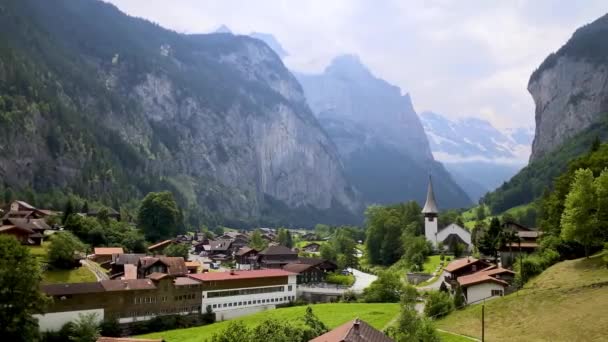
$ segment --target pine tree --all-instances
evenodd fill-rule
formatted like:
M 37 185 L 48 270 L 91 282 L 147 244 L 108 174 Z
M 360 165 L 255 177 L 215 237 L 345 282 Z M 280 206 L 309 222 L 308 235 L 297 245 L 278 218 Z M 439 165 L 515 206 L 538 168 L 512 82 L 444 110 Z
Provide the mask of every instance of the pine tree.
M 71 198 L 69 198 L 65 206 L 65 208 L 63 214 L 62 223 L 65 224 L 70 215 L 72 215 L 74 212 L 74 206 L 72 201 Z

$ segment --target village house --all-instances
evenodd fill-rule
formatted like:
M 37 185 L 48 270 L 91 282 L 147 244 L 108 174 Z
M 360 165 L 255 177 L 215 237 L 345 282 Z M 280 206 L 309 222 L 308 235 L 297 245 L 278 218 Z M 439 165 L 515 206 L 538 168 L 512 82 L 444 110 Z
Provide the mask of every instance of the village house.
M 515 222 L 509 221 L 502 224 L 503 231 L 511 232 L 515 234 L 514 239 L 505 243 L 500 249 L 501 264 L 504 266 L 511 266 L 514 261 L 521 254 L 530 254 L 536 251 L 539 246 L 539 239 L 542 233 L 542 232 L 536 229 L 530 228 Z
M 312 243 L 310 243 L 302 247 L 302 250 L 305 252 L 312 253 L 316 253 L 320 251 L 321 244 L 314 242 Z
M 299 263 L 290 263 L 284 266 L 283 265 L 283 270 L 296 274 L 297 274 L 297 284 L 320 283 L 325 281 L 326 273 L 321 270 L 314 265 Z
M 112 260 L 110 264 L 110 277 L 113 278 L 124 277 L 127 279 L 137 279 L 137 266 L 139 262 L 139 259 L 145 257 L 145 254 L 112 254 Z M 136 272 L 133 274 L 133 270 Z M 129 275 L 126 274 L 129 273 Z
M 92 259 L 99 263 L 99 264 L 108 263 L 108 268 L 111 268 L 109 263 L 113 260 L 113 255 L 120 255 L 125 253 L 122 247 L 94 247 L 94 253 Z
M 197 261 L 186 261 L 185 264 L 187 271 L 188 274 L 192 274 L 199 273 L 199 269 L 201 269 L 201 264 Z
M 33 218 L 46 218 L 52 215 L 53 213 L 52 211 L 43 209 L 39 209 L 24 201 L 17 200 L 10 203 L 8 211 L 5 215 L 7 215 L 10 217 L 24 217 L 29 216 Z
M 194 253 L 198 255 L 206 250 L 206 247 L 208 251 L 209 249 L 209 245 L 211 240 L 207 238 L 202 238 L 196 242 L 193 246 L 194 250 Z
M 138 278 L 145 278 L 154 273 L 159 273 L 166 274 L 173 277 L 186 275 L 188 272 L 184 259 L 181 257 L 167 257 L 165 256 L 155 257 L 145 256 L 147 257 L 140 258 L 137 266 Z
M 338 268 L 338 266 L 333 262 L 332 261 L 320 258 L 300 257 L 299 256 L 296 263 L 307 264 L 314 266 L 320 270 L 327 273 L 330 272 L 335 272 Z
M 296 300 L 296 274 L 282 270 L 273 269 L 269 270 L 235 271 L 225 272 L 211 272 L 200 274 L 189 275 L 190 278 L 200 281 L 203 289 L 201 307 L 204 313 L 209 309 L 216 314 L 216 320 L 220 321 L 230 319 L 244 315 L 275 308 L 280 304 L 286 304 Z
M 305 234 L 304 233 L 301 237 L 301 240 L 308 241 L 314 241 L 318 240 L 318 236 L 315 233 L 309 232 Z
M 473 304 L 493 297 L 502 296 L 508 292 L 513 281 L 515 273 L 512 271 L 499 267 L 493 265 L 485 269 L 472 274 L 462 276 L 458 277 L 457 281 L 468 304 Z
M 348 322 L 332 330 L 309 341 L 310 342 L 392 342 L 394 341 L 380 331 L 374 328 L 365 322 L 357 318 L 357 319 Z
M 490 266 L 490 264 L 482 260 L 477 259 L 469 257 L 465 258 L 459 259 L 453 261 L 446 266 L 444 270 L 447 274 L 444 280 L 453 286 L 455 282 L 459 277 L 475 273 Z
M 48 210 L 40 210 L 23 201 L 13 201 L 9 206 L 8 210 L 2 217 L 0 223 L 0 234 L 13 235 L 24 245 L 41 245 L 45 237 L 45 232 L 52 228 L 46 223 L 45 219 L 53 213 Z
M 257 264 L 262 268 L 282 268 L 285 264 L 297 262 L 298 257 L 297 253 L 284 246 L 278 245 L 276 246 L 270 246 L 265 249 L 259 253 Z
M 0 234 L 5 235 L 11 235 L 15 237 L 21 244 L 26 245 L 40 245 L 41 241 L 36 238 L 30 239 L 30 236 L 34 236 L 36 234 L 33 230 L 12 225 L 2 225 L 0 228 Z
M 241 247 L 235 254 L 236 270 L 249 270 L 254 268 L 257 262 L 258 254 L 258 250 L 248 247 Z

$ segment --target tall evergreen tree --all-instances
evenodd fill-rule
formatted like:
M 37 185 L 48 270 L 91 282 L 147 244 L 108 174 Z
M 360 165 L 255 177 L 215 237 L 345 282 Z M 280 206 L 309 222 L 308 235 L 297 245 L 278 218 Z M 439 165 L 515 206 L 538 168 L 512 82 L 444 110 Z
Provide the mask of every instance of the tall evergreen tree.
M 62 223 L 65 224 L 70 216 L 71 215 L 75 212 L 74 207 L 74 205 L 70 197 L 68 199 L 65 206 L 62 219 Z

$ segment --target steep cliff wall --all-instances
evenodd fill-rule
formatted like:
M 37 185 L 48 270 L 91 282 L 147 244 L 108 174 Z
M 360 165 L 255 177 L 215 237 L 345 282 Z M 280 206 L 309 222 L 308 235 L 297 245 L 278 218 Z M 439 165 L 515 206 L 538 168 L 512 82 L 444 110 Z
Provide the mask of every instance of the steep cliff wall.
M 550 55 L 532 75 L 528 87 L 536 106 L 536 132 L 532 150 L 531 161 L 538 159 L 547 153 L 554 150 L 568 139 L 583 131 L 602 118 L 608 111 L 608 39 L 608 16 L 603 16 L 592 23 L 578 29 L 569 41 L 555 53 Z
M 309 225 L 322 221 L 333 223 L 351 222 L 361 209 L 357 195 L 346 179 L 336 148 L 319 125 L 306 103 L 299 84 L 270 48 L 258 40 L 229 34 L 185 35 L 166 30 L 144 20 L 128 17 L 109 4 L 92 0 L 72 1 L 62 0 L 54 2 L 25 1 L 11 4 L 0 12 L 3 41 L 8 43 L 0 55 L 0 94 L 24 100 L 25 118 L 5 121 L 12 126 L 0 134 L 0 174 L 8 175 L 5 186 L 42 192 L 60 188 L 105 201 L 127 200 L 155 190 L 170 189 L 177 193 L 182 204 L 198 217 L 214 216 L 235 221 Z M 11 81 L 24 86 L 16 90 Z M 15 60 L 28 65 L 22 68 Z

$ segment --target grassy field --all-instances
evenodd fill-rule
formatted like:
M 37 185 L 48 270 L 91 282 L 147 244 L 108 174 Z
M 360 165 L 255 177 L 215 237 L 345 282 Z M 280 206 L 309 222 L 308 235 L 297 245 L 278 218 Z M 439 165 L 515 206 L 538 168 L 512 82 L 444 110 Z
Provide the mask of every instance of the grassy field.
M 440 255 L 434 255 L 427 257 L 423 266 L 423 272 L 428 273 L 433 273 L 439 266 L 441 262 L 440 257 Z
M 464 342 L 477 341 L 477 339 L 470 338 L 463 336 L 458 335 L 447 332 L 442 331 L 438 331 L 438 334 L 442 342 Z
M 490 301 L 485 304 L 486 329 L 486 341 L 596 341 L 605 340 L 608 323 L 608 269 L 603 265 L 600 254 L 587 259 L 580 259 L 561 262 L 553 266 L 531 281 L 520 291 L 501 298 Z M 453 313 L 436 323 L 437 328 L 479 338 L 481 325 L 481 305 L 475 305 L 464 310 Z
M 40 262 L 45 262 L 47 261 L 48 249 L 50 245 L 50 242 L 46 241 L 42 243 L 42 246 L 33 246 L 29 247 L 29 250 L 32 255 Z
M 83 266 L 73 270 L 48 270 L 43 273 L 43 277 L 42 284 L 61 283 L 66 283 L 89 282 L 94 282 L 97 280 L 94 274 L 87 268 Z
M 351 304 L 341 303 L 336 304 L 321 304 L 311 305 L 315 314 L 330 328 L 336 327 L 348 321 L 357 317 L 365 321 L 378 329 L 382 329 L 394 318 L 399 314 L 399 305 L 396 303 L 355 303 Z M 225 321 L 205 326 L 154 333 L 140 336 L 148 338 L 162 338 L 168 342 L 195 342 L 204 341 L 212 336 L 216 333 L 223 331 L 228 325 L 230 321 Z M 266 319 L 270 318 L 284 320 L 292 322 L 297 321 L 305 314 L 306 306 L 292 307 L 266 311 L 236 319 L 241 321 L 250 326 L 256 326 Z

